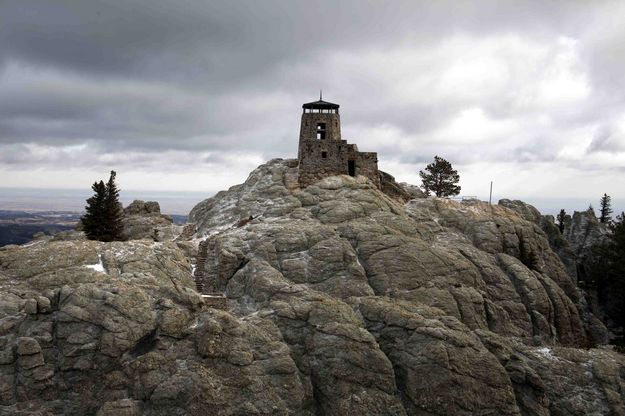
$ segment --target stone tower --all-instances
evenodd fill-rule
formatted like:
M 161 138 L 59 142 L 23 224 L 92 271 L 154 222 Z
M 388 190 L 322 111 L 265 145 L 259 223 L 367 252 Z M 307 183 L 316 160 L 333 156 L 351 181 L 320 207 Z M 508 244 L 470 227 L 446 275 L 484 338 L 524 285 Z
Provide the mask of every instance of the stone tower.
M 339 105 L 324 101 L 320 94 L 320 99 L 314 102 L 303 104 L 303 112 L 301 122 L 298 153 L 299 167 L 299 182 L 301 187 L 306 187 L 326 177 L 343 174 L 353 176 L 362 175 L 368 177 L 376 186 L 380 188 L 380 180 L 377 165 L 377 153 L 371 152 L 359 152 L 356 144 L 348 144 L 346 140 L 341 140 Z

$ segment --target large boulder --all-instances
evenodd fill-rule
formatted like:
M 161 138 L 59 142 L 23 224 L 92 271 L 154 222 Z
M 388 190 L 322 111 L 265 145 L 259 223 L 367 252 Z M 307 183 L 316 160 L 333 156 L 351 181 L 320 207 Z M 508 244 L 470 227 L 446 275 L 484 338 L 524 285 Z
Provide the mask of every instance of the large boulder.
M 542 217 L 540 213 L 536 208 L 531 205 L 519 200 L 502 199 L 498 201 L 498 204 L 514 211 L 527 221 L 532 222 L 536 224 L 540 224 Z
M 157 201 L 149 201 L 135 200 L 124 209 L 124 214 L 127 215 L 157 216 L 161 216 L 160 205 Z
M 147 201 L 135 200 L 124 209 L 124 217 L 123 221 L 125 237 L 129 240 L 147 239 L 155 241 L 173 241 L 182 231 L 183 227 L 175 224 L 170 216 L 161 214 L 159 203 L 154 201 Z

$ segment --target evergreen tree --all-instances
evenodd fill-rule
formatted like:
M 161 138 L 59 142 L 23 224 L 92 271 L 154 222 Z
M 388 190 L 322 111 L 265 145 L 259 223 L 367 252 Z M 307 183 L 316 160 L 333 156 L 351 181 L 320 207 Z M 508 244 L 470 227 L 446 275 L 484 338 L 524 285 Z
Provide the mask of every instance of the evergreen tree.
M 424 171 L 420 171 L 419 173 L 422 183 L 421 187 L 428 196 L 432 192 L 438 197 L 445 197 L 459 194 L 461 187 L 456 184 L 459 182 L 459 176 L 456 170 L 453 169 L 451 163 L 444 159 L 436 155 L 433 163 L 427 165 Z
M 106 232 L 102 241 L 119 241 L 123 240 L 123 218 L 124 214 L 123 209 L 119 200 L 119 191 L 115 182 L 116 172 L 111 170 L 109 179 L 106 185 L 106 197 L 104 205 L 105 209 L 105 221 L 107 225 Z
M 611 214 L 614 212 L 611 208 L 611 197 L 604 193 L 604 195 L 600 201 L 600 216 L 599 221 L 602 223 L 609 223 L 611 219 Z
M 102 180 L 93 184 L 92 188 L 95 193 L 91 198 L 87 199 L 86 213 L 81 219 L 86 236 L 91 240 L 108 241 L 118 241 L 123 240 L 123 210 L 119 200 L 119 191 L 115 183 L 115 179 L 116 175 L 115 171 L 111 171 L 110 177 L 106 185 Z
M 564 232 L 566 215 L 566 211 L 563 209 L 562 208 L 556 218 L 557 223 L 561 234 L 565 233 Z
M 593 253 L 595 258 L 589 274 L 590 279 L 589 284 L 597 289 L 598 297 L 612 323 L 617 326 L 625 326 L 625 213 L 621 213 L 617 218 L 615 222 L 610 224 L 610 232 L 607 243 L 595 247 Z
M 102 180 L 92 185 L 92 190 L 96 193 L 87 200 L 86 213 L 81 218 L 83 229 L 88 239 L 95 240 L 101 240 L 106 232 L 105 213 L 106 186 Z

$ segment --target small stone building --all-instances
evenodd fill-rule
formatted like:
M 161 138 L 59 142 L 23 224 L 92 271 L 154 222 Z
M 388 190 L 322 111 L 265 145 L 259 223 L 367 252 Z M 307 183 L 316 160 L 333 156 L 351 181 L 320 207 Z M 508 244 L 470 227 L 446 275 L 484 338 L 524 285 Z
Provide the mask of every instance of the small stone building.
M 303 111 L 301 122 L 298 157 L 299 163 L 299 183 L 301 187 L 306 187 L 326 177 L 343 174 L 352 176 L 361 175 L 368 177 L 379 189 L 380 181 L 377 162 L 377 152 L 359 152 L 356 144 L 350 144 L 341 139 L 339 104 L 323 101 L 321 95 L 319 101 L 303 104 Z

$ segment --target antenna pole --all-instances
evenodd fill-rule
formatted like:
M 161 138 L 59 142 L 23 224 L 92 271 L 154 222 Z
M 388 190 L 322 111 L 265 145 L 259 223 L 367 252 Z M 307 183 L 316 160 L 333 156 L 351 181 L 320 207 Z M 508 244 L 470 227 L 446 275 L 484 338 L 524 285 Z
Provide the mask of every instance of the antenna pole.
M 320 88 L 320 101 L 322 101 L 322 91 Z
M 492 193 L 493 181 L 491 181 L 490 184 L 490 188 L 489 201 L 489 205 L 491 205 L 492 199 Z

